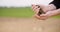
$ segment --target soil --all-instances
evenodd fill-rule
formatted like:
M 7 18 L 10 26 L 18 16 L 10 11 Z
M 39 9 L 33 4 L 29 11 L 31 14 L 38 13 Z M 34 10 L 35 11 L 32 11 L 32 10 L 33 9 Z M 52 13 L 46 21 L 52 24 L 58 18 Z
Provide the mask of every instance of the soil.
M 4 18 L 0 17 L 0 32 L 60 32 L 60 19 L 50 18 L 46 20 L 40 20 L 33 18 L 10 18 L 2 17 Z

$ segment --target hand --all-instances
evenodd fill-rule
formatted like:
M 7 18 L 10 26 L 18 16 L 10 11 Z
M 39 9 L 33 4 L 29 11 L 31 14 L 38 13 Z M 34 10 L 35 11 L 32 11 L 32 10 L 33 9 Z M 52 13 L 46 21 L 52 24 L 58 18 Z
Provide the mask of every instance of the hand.
M 39 9 L 36 5 L 32 5 L 32 8 L 35 13 L 35 18 L 42 20 L 45 20 L 52 16 L 56 15 L 60 13 L 60 11 L 59 13 L 60 9 L 58 10 L 48 11 L 44 14 L 41 14 L 39 17 L 38 13 L 40 8 Z
M 42 16 L 39 16 L 38 13 L 40 8 L 38 8 L 38 6 L 35 5 L 32 5 L 32 8 L 35 13 L 35 17 L 39 19 L 47 18 L 44 15 L 43 18 L 42 18 Z M 42 15 L 43 15 L 43 14 Z
M 34 17 L 40 20 L 44 20 L 48 19 L 48 16 L 45 14 L 41 14 L 39 17 L 36 13 Z
M 56 15 L 56 13 L 55 15 L 56 11 L 49 11 L 44 14 L 41 14 L 39 17 L 36 13 L 35 15 L 35 19 L 36 18 L 40 20 L 45 20 L 52 16 Z

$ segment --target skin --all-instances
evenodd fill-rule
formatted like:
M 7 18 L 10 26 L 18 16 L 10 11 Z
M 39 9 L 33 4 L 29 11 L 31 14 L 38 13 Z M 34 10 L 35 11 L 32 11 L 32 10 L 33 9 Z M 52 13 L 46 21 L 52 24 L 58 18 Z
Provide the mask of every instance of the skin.
M 35 13 L 34 17 L 40 20 L 45 20 L 49 18 L 50 17 L 55 16 L 60 14 L 60 9 L 56 9 L 56 7 L 52 4 L 47 6 L 41 5 L 40 6 L 42 7 L 38 8 L 37 6 L 33 4 L 32 7 L 32 8 Z M 42 14 L 39 16 L 37 15 L 39 11 L 40 8 L 42 8 L 42 9 L 45 13 L 46 14 Z

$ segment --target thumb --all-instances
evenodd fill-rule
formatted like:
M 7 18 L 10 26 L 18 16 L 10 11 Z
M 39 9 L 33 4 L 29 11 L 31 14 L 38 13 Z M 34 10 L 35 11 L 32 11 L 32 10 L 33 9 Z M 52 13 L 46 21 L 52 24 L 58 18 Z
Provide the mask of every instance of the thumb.
M 46 14 L 42 14 L 39 16 L 43 17 L 48 16 Z

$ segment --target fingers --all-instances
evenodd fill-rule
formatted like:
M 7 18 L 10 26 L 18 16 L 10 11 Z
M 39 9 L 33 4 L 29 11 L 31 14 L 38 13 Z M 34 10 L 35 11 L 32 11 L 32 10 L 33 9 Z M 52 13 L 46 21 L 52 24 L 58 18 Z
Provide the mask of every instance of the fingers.
M 38 14 L 40 9 L 41 8 L 36 8 L 38 9 L 34 9 L 36 10 L 35 13 Z
M 40 8 L 37 8 L 39 7 L 33 4 L 32 7 L 33 11 L 36 13 L 38 13 Z
M 36 11 L 33 9 L 37 6 L 33 4 L 32 7 L 33 11 Z
M 32 9 L 34 9 L 36 5 L 32 4 Z

